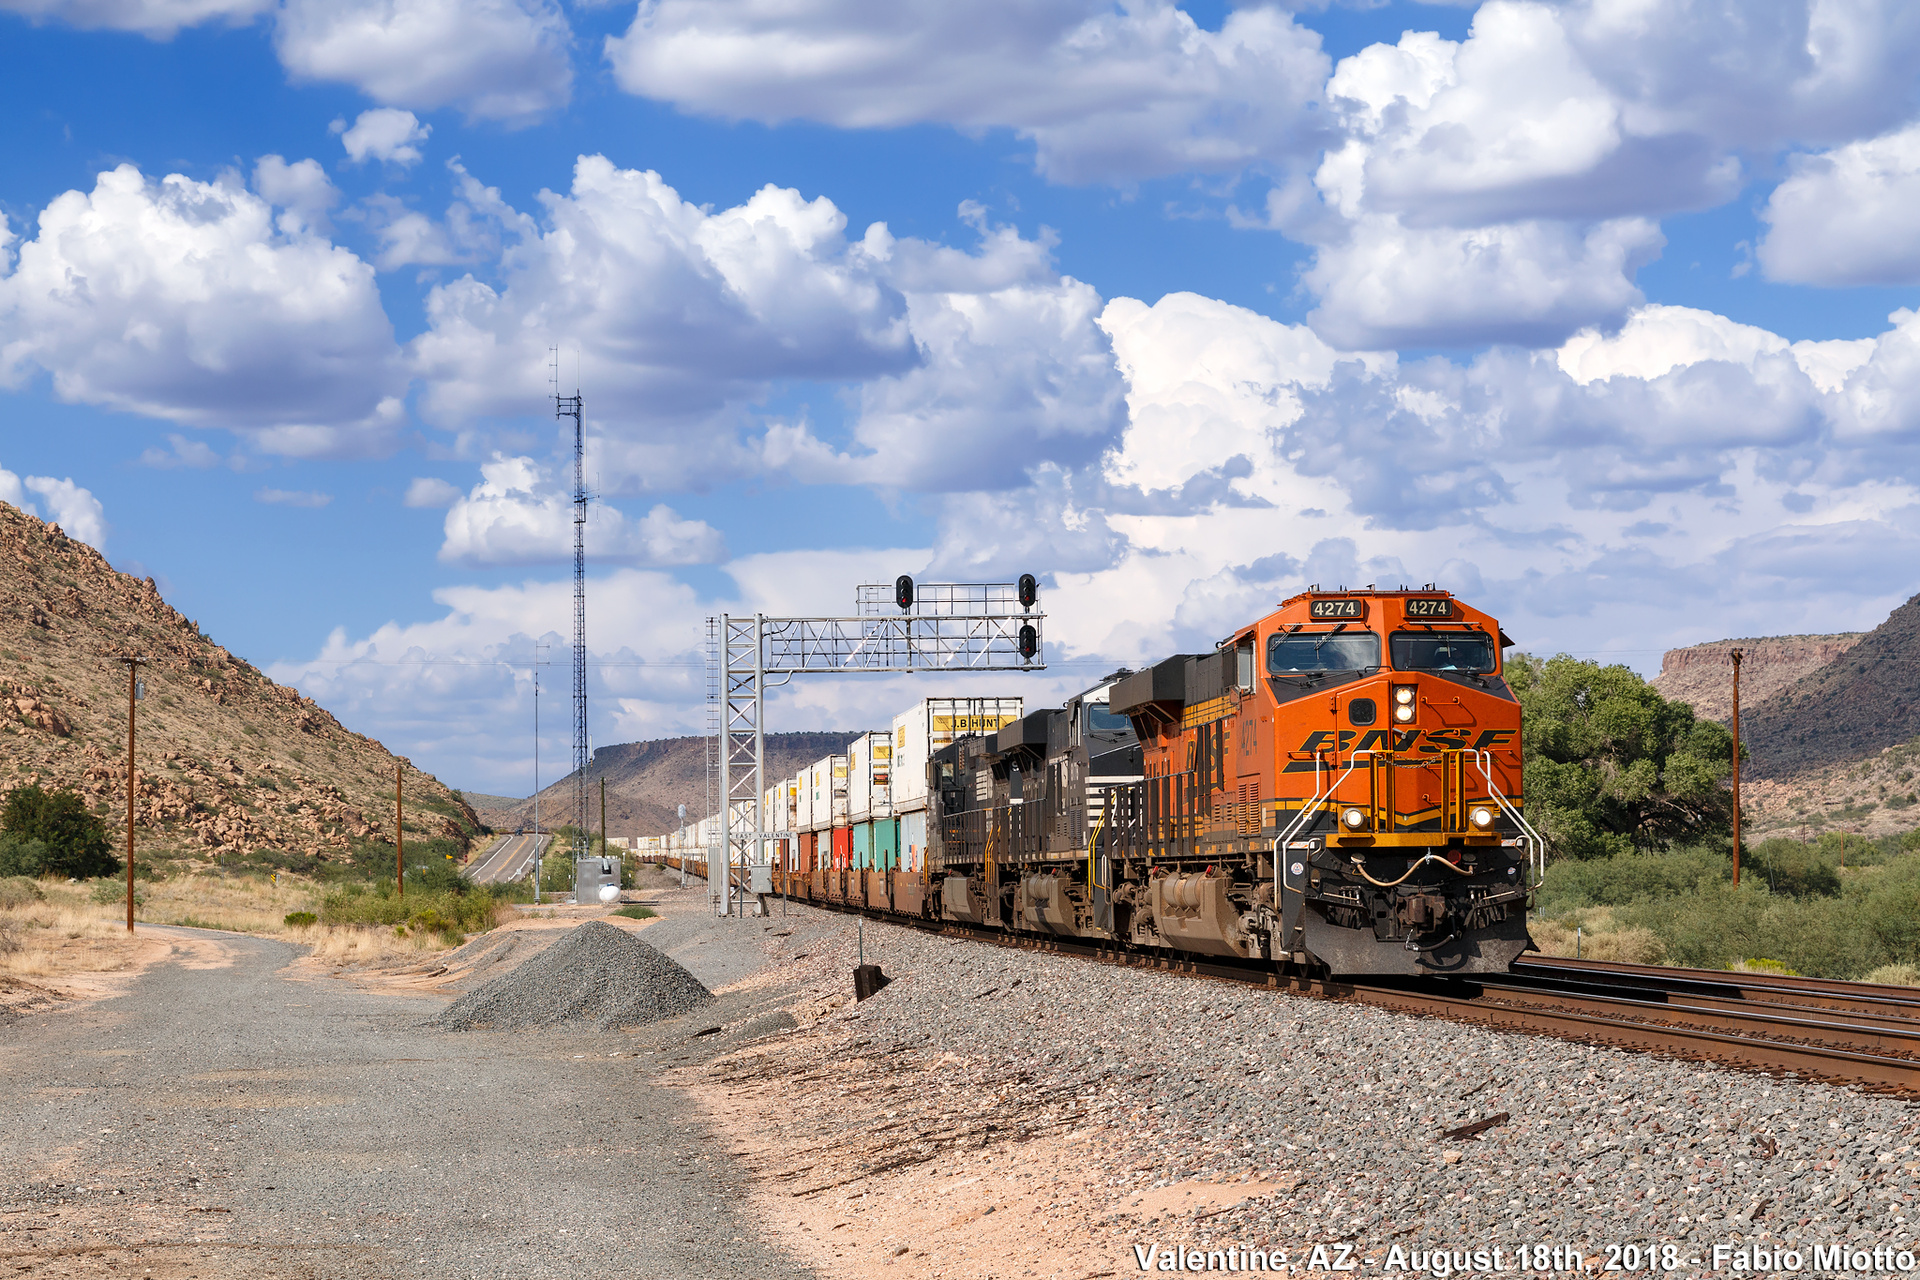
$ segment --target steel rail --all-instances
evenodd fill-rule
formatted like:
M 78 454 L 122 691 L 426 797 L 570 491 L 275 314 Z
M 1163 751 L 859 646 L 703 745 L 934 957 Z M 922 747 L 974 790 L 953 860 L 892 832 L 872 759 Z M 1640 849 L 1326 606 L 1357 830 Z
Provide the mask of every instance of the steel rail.
M 1867 983 L 1789 975 L 1741 973 L 1556 957 L 1532 953 L 1515 962 L 1514 973 L 1564 977 L 1581 973 L 1617 981 L 1637 981 L 1664 989 L 1689 986 L 1701 994 L 1748 1001 L 1791 1003 L 1870 1013 L 1899 1014 L 1920 1021 L 1920 992 Z
M 1889 1045 L 1920 1054 L 1920 1036 L 1898 1029 L 1790 1016 L 1766 1010 L 1723 1010 L 1626 998 L 1577 995 L 1476 977 L 1471 984 L 1445 979 L 1426 989 L 1333 979 L 1261 965 L 1140 952 L 1102 942 L 1019 933 L 953 921 L 908 918 L 851 903 L 794 899 L 803 903 L 938 935 L 963 937 L 1012 949 L 1067 954 L 1099 963 L 1225 981 L 1314 998 L 1344 1000 L 1390 1011 L 1677 1058 L 1920 1097 L 1920 1059 L 1878 1051 Z M 1643 975 L 1673 974 L 1694 982 L 1704 971 L 1629 966 Z M 1771 1030 L 1775 1036 L 1736 1033 L 1736 1028 Z M 1751 975 L 1730 975 L 1742 986 Z M 1871 990 L 1871 984 L 1833 984 Z

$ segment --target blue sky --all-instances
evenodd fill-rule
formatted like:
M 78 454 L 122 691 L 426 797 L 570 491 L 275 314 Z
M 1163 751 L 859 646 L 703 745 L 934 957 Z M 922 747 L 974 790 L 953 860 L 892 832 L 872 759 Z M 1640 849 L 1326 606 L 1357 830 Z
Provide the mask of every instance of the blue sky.
M 0 88 L 13 126 L 0 179 L 0 495 L 89 538 L 235 650 L 457 785 L 524 794 L 531 780 L 528 655 L 566 632 L 565 444 L 543 396 L 550 343 L 578 365 L 597 491 L 590 624 L 598 742 L 697 729 L 699 619 L 717 609 L 817 612 L 844 607 L 857 580 L 1044 575 L 1055 673 L 1021 687 L 1043 699 L 1106 669 L 1205 643 L 1309 581 L 1441 581 L 1496 612 L 1527 649 L 1607 655 L 1651 671 L 1664 647 L 1734 635 L 1870 627 L 1913 590 L 1916 343 L 1920 242 L 1920 18 L 1896 3 L 1533 3 L 1262 6 L 1066 0 L 967 7 L 849 0 L 560 5 L 543 0 L 0 0 Z M 926 684 L 850 681 L 786 694 L 774 728 L 878 724 Z

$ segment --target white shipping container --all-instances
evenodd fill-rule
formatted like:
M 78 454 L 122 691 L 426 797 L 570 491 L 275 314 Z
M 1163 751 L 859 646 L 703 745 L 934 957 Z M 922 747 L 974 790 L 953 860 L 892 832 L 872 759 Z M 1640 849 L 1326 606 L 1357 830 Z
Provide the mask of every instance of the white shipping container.
M 826 830 L 833 825 L 835 789 L 835 761 L 844 757 L 826 757 L 811 766 L 805 772 L 808 793 L 806 830 L 815 831 Z
M 847 816 L 851 823 L 891 817 L 889 783 L 892 755 L 892 734 L 887 731 L 874 731 L 855 738 L 849 745 L 847 760 Z
M 829 757 L 830 763 L 831 827 L 844 827 L 848 825 L 848 786 L 849 776 L 848 757 L 844 755 Z
M 891 800 L 896 814 L 927 809 L 927 763 L 933 753 L 968 734 L 990 734 L 1024 715 L 1022 697 L 1004 698 L 926 698 L 894 718 L 892 737 Z

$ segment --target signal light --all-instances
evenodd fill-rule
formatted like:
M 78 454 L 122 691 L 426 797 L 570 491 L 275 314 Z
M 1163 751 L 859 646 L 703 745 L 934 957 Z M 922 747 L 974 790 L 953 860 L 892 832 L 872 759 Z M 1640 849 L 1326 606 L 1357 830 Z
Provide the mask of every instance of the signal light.
M 1038 587 L 1036 578 L 1031 574 L 1022 574 L 1018 580 L 1017 587 L 1018 601 L 1024 609 L 1030 609 L 1037 603 Z
M 1023 660 L 1030 660 L 1036 655 L 1038 647 L 1038 637 L 1036 628 L 1029 624 L 1023 624 L 1020 628 L 1018 634 L 1018 650 Z
M 914 600 L 914 584 L 912 578 L 907 575 L 900 575 L 895 582 L 895 597 L 897 605 L 903 612 L 911 610 Z
M 1470 813 L 1470 820 L 1475 827 L 1483 829 L 1490 828 L 1494 820 L 1494 812 L 1487 807 L 1475 807 Z
M 1364 811 L 1358 808 L 1349 808 L 1344 811 L 1342 817 L 1345 824 L 1348 828 L 1357 830 L 1364 825 L 1366 818 Z

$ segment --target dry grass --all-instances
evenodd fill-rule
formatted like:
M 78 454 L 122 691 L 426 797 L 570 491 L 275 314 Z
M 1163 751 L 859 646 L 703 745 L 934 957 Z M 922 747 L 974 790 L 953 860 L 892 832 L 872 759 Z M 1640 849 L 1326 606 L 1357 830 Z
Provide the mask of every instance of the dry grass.
M 447 949 L 449 944 L 426 931 L 408 930 L 402 935 L 387 927 L 327 926 L 289 927 L 284 921 L 289 912 L 317 910 L 321 889 L 311 881 L 282 873 L 278 878 L 203 872 L 175 876 L 160 882 L 137 882 L 136 920 L 141 923 L 185 926 L 272 936 L 312 948 L 315 959 L 329 965 L 377 964 Z M 90 885 L 40 880 L 41 901 L 22 900 L 19 895 L 0 901 L 0 976 L 58 979 L 78 974 L 117 972 L 131 964 L 136 947 L 124 931 L 124 902 L 92 902 Z
M 1552 919 L 1537 918 L 1529 922 L 1530 933 L 1541 952 L 1548 955 L 1580 958 L 1627 963 L 1660 964 L 1665 958 L 1663 943 L 1650 930 L 1643 927 L 1628 928 L 1615 925 L 1610 908 L 1600 907 L 1573 911 Z
M 1920 966 L 1904 963 L 1898 963 L 1879 967 L 1866 974 L 1861 980 L 1865 982 L 1914 987 L 1920 985 Z

